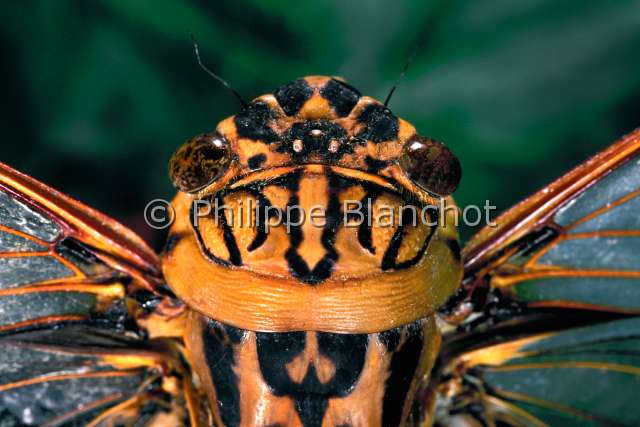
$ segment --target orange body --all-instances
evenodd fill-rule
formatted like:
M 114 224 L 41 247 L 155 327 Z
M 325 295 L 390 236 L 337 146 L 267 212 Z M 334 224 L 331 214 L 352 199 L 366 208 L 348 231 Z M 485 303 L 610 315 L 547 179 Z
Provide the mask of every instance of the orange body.
M 398 164 L 415 135 L 415 129 L 375 100 L 362 96 L 343 82 L 325 77 L 306 77 L 253 101 L 240 113 L 221 122 L 209 147 L 206 136 L 198 137 L 178 151 L 171 166 L 177 187 L 193 185 L 194 190 L 180 192 L 173 202 L 176 217 L 163 258 L 163 272 L 170 287 L 190 309 L 184 335 L 189 354 L 206 391 L 216 424 L 252 426 L 354 426 L 399 425 L 407 418 L 418 389 L 433 365 L 441 341 L 433 313 L 459 287 L 461 271 L 453 201 L 420 188 Z M 201 180 L 213 168 L 217 177 L 210 183 Z M 438 158 L 443 149 L 438 145 L 430 156 Z M 218 153 L 225 146 L 228 153 Z
M 640 130 L 633 132 L 505 213 L 471 239 L 460 260 L 453 201 L 449 197 L 460 177 L 460 166 L 445 145 L 419 135 L 382 105 L 336 79 L 313 77 L 294 81 L 256 100 L 219 125 L 217 132 L 197 136 L 178 149 L 170 164 L 171 179 L 180 192 L 174 200 L 175 221 L 162 257 L 157 257 L 140 238 L 110 218 L 0 163 L 0 381 L 1 419 L 20 425 L 278 426 L 523 425 L 571 424 L 638 425 L 636 393 L 640 368 L 633 355 L 640 329 L 637 293 Z M 466 273 L 460 288 L 462 262 Z M 426 214 L 415 222 L 416 210 Z

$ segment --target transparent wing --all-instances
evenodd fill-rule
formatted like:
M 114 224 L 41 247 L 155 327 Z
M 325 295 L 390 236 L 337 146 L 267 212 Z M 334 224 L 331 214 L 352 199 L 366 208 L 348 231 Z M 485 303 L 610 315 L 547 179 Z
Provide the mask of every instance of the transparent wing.
M 157 308 L 167 306 L 171 297 L 165 294 L 156 256 L 136 235 L 111 219 L 0 163 L 0 349 L 0 425 L 79 425 L 152 424 L 163 420 L 170 425 L 189 424 L 189 414 L 185 404 L 190 394 L 187 369 L 181 362 L 178 342 L 168 338 L 147 339 L 150 331 L 141 326 L 160 317 Z
M 634 398 L 640 391 L 640 307 L 640 131 L 629 135 L 499 217 L 495 228 L 484 229 L 473 238 L 464 250 L 466 277 L 460 292 L 441 314 L 450 325 L 444 339 L 441 363 L 433 386 L 425 395 L 427 399 L 436 399 L 440 422 L 479 423 L 489 425 L 638 425 L 640 417 Z

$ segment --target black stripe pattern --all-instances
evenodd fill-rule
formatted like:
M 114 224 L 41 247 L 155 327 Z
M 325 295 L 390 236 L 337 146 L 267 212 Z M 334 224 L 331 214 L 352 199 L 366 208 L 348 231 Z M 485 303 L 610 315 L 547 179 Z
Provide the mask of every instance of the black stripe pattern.
M 250 184 L 234 190 L 223 189 L 210 198 L 212 204 L 217 200 L 218 206 L 225 206 L 225 197 L 231 197 L 234 192 L 250 193 L 256 202 L 254 207 L 256 211 L 255 236 L 245 249 L 248 253 L 259 250 L 268 239 L 268 230 L 267 223 L 278 216 L 278 212 L 264 193 L 266 186 L 275 186 L 288 190 L 289 198 L 285 207 L 289 212 L 280 212 L 280 216 L 288 227 L 289 247 L 283 252 L 291 275 L 304 284 L 317 285 L 330 278 L 341 256 L 336 246 L 336 235 L 344 223 L 345 217 L 340 195 L 353 186 L 359 186 L 365 189 L 365 195 L 360 201 L 359 215 L 353 211 L 346 220 L 362 220 L 356 232 L 358 241 L 363 250 L 376 255 L 376 249 L 373 245 L 373 234 L 377 226 L 375 219 L 371 217 L 373 203 L 385 190 L 371 182 L 345 177 L 335 172 L 329 167 L 325 167 L 324 172 L 328 185 L 317 190 L 327 192 L 327 204 L 324 211 L 325 221 L 320 239 L 324 253 L 316 265 L 309 265 L 299 251 L 305 237 L 300 218 L 300 184 L 305 169 L 298 169 L 273 179 L 255 181 Z M 414 220 L 407 215 L 419 215 L 419 206 L 413 205 L 416 201 L 405 201 L 417 209 L 402 209 L 402 223 L 398 226 L 383 253 L 381 263 L 379 267 L 381 271 L 407 269 L 418 263 L 423 256 L 437 228 L 431 227 L 421 245 L 410 259 L 398 262 L 398 255 L 404 240 L 412 230 Z M 222 233 L 223 242 L 229 255 L 227 260 L 214 253 L 194 221 L 193 211 L 191 214 L 192 224 L 196 231 L 201 248 L 208 258 L 221 265 L 243 265 L 242 252 L 239 246 L 231 225 L 227 223 L 224 213 L 225 209 L 213 210 L 211 215 L 218 215 L 217 221 Z M 433 211 L 429 210 L 430 215 L 437 215 Z

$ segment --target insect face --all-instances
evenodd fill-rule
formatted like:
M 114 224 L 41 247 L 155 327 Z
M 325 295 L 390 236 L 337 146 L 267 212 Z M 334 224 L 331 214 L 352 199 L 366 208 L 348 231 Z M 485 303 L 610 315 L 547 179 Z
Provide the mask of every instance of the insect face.
M 0 163 L 0 400 L 17 404 L 0 407 L 0 417 L 13 425 L 119 424 L 254 426 L 541 425 L 547 423 L 637 425 L 637 361 L 630 357 L 640 330 L 637 290 L 640 181 L 640 131 L 633 132 L 506 212 L 472 238 L 463 252 L 465 274 L 463 291 L 448 299 L 461 281 L 461 263 L 451 198 L 461 174 L 458 162 L 444 145 L 422 136 L 382 105 L 333 78 L 309 77 L 291 83 L 246 105 L 238 114 L 220 123 L 216 131 L 195 137 L 178 150 L 170 164 L 170 175 L 179 192 L 174 201 L 175 220 L 161 261 L 139 237 L 110 218 Z
M 414 126 L 394 115 L 389 109 L 338 79 L 318 76 L 298 79 L 252 101 L 244 110 L 220 123 L 215 133 L 194 138 L 177 151 L 171 162 L 171 178 L 180 192 L 174 203 L 177 214 L 164 264 L 165 274 L 174 291 L 192 307 L 209 317 L 249 330 L 264 331 L 311 330 L 341 332 L 380 332 L 430 315 L 459 284 L 460 269 L 457 240 L 451 199 L 441 198 L 454 190 L 461 175 L 458 162 L 448 149 L 438 142 L 417 135 Z M 448 202 L 450 212 L 441 212 Z
M 416 135 L 415 128 L 375 100 L 364 96 L 340 80 L 324 77 L 308 77 L 290 83 L 254 101 L 236 115 L 219 123 L 215 134 L 196 137 L 179 150 L 171 161 L 171 177 L 180 192 L 174 202 L 176 216 L 163 261 L 164 276 L 174 291 L 191 309 L 185 327 L 185 343 L 208 398 L 216 425 L 399 425 L 407 416 L 420 382 L 433 365 L 440 340 L 433 313 L 460 284 L 461 268 L 452 201 L 449 197 L 460 177 L 458 160 L 440 143 Z

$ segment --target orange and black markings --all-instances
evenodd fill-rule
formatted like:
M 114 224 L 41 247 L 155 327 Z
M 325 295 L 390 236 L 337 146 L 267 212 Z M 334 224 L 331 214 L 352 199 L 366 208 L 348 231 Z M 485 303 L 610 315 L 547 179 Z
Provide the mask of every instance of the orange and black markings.
M 427 370 L 436 337 L 431 320 L 420 320 L 406 326 L 375 334 L 337 334 L 316 332 L 262 333 L 243 330 L 211 320 L 198 319 L 198 335 L 191 341 L 192 351 L 201 351 L 204 355 L 203 361 L 219 419 L 226 426 L 250 425 L 263 426 L 301 426 L 306 427 L 339 426 L 399 426 L 411 405 L 417 381 Z
M 437 352 L 440 337 L 434 321 L 434 313 L 460 283 L 461 263 L 454 220 L 438 223 L 440 200 L 455 206 L 449 196 L 459 180 L 459 165 L 447 147 L 431 139 L 420 137 L 411 124 L 395 116 L 388 108 L 336 78 L 314 76 L 296 80 L 254 100 L 234 116 L 220 122 L 215 131 L 194 137 L 176 152 L 169 166 L 172 180 L 180 192 L 173 202 L 176 216 L 163 257 L 163 269 L 168 285 L 190 309 L 184 333 L 188 351 L 209 400 L 216 426 L 402 426 Z
M 341 265 L 341 261 L 352 264 L 360 258 L 359 254 L 377 259 L 377 264 L 368 266 L 370 270 L 399 270 L 409 268 L 419 262 L 436 228 L 419 224 L 418 212 L 422 206 L 418 201 L 407 199 L 373 182 L 342 175 L 329 166 L 314 171 L 304 168 L 298 168 L 274 178 L 262 179 L 229 189 L 223 189 L 209 198 L 205 218 L 191 211 L 192 225 L 207 256 L 213 261 L 222 265 L 249 265 L 259 269 L 255 260 L 269 258 L 270 264 L 264 267 L 266 273 L 273 270 L 274 263 L 279 263 L 302 283 L 317 284 L 332 276 L 335 270 L 342 273 L 346 268 Z M 386 218 L 382 217 L 384 207 L 391 207 L 398 218 Z M 212 222 L 218 223 L 221 233 L 212 234 L 207 232 Z M 274 252 L 274 235 L 280 235 L 278 252 Z M 315 206 L 318 215 L 313 218 L 306 217 Z M 426 211 L 430 221 L 435 221 L 434 211 Z M 284 219 L 281 223 L 269 224 L 278 217 Z M 208 209 L 212 205 L 229 209 Z M 230 211 L 231 207 L 237 207 L 237 212 Z M 344 241 L 347 234 L 349 247 Z M 350 273 L 355 272 L 351 264 Z
M 360 93 L 347 84 L 335 79 L 308 78 L 296 80 L 276 90 L 272 96 L 266 95 L 250 103 L 248 108 L 234 116 L 233 123 L 238 137 L 258 144 L 275 145 L 272 158 L 264 152 L 246 156 L 246 165 L 252 169 L 264 167 L 268 162 L 286 158 L 297 163 L 305 163 L 311 161 L 328 162 L 333 164 L 355 160 L 354 152 L 360 152 L 360 161 L 365 163 L 366 169 L 374 172 L 388 164 L 388 159 L 375 158 L 375 154 L 362 154 L 368 143 L 377 144 L 396 140 L 399 136 L 400 126 L 399 120 L 383 104 L 371 103 L 367 97 L 362 102 Z M 248 151 L 257 147 L 240 147 Z
M 0 163 L 0 425 L 114 425 L 264 427 L 383 427 L 445 425 L 638 425 L 637 394 L 640 365 L 635 357 L 640 328 L 637 282 L 640 191 L 640 131 L 630 134 L 496 219 L 497 227 L 484 227 L 460 253 L 452 194 L 460 177 L 460 164 L 443 144 L 417 134 L 414 128 L 377 101 L 334 78 L 316 76 L 299 79 L 245 105 L 238 114 L 220 122 L 215 131 L 198 135 L 179 148 L 170 163 L 170 176 L 178 192 L 172 204 L 174 220 L 164 252 L 159 258 L 138 236 L 110 218 Z M 413 208 L 431 207 L 427 217 L 412 222 Z

